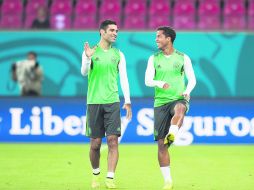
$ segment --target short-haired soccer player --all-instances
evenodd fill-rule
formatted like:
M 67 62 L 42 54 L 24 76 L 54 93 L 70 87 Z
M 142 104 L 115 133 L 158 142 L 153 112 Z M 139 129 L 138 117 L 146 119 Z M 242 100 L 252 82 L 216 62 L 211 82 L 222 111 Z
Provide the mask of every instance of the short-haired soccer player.
M 122 52 L 111 45 L 116 41 L 118 30 L 116 22 L 110 20 L 106 20 L 101 23 L 99 31 L 100 33 L 100 41 L 95 47 L 91 48 L 88 43 L 85 43 L 84 50 L 82 57 L 82 63 L 81 72 L 84 76 L 88 75 L 87 109 L 87 119 L 86 134 L 90 139 L 90 159 L 93 171 L 92 188 L 97 188 L 101 185 L 99 180 L 100 168 L 100 150 L 102 139 L 106 134 L 108 149 L 108 172 L 105 182 L 106 188 L 115 189 L 116 185 L 114 181 L 114 176 L 119 156 L 118 147 L 118 138 L 121 134 L 120 105 L 117 80 L 119 75 L 122 90 L 124 95 L 125 101 L 123 108 L 127 110 L 127 119 L 131 119 L 132 115 L 130 97 L 129 86 L 126 69 L 126 63 L 125 58 Z
M 158 140 L 158 159 L 161 171 L 163 175 L 165 182 L 163 189 L 171 190 L 173 188 L 173 184 L 170 172 L 170 159 L 168 149 L 172 142 L 173 143 L 179 129 L 182 125 L 185 114 L 188 109 L 189 105 L 190 94 L 196 83 L 195 77 L 190 58 L 186 54 L 182 53 L 174 48 L 173 44 L 176 37 L 176 32 L 171 28 L 166 26 L 164 27 L 158 27 L 156 35 L 156 41 L 159 51 L 154 54 L 149 58 L 145 76 L 145 83 L 148 87 L 155 87 L 154 109 L 154 137 L 157 142 Z M 185 84 L 185 75 L 188 81 L 187 88 Z

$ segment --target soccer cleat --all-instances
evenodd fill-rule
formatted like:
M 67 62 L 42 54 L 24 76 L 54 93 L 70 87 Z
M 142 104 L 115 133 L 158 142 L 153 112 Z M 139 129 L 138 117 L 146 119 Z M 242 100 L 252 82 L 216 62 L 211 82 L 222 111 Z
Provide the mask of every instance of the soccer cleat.
M 169 133 L 169 135 L 168 133 L 164 139 L 164 145 L 168 145 L 169 148 L 170 146 L 174 141 L 175 137 L 173 134 Z
M 115 184 L 114 179 L 108 178 L 106 178 L 105 182 L 106 188 L 111 189 L 116 189 L 116 185 Z
M 91 186 L 93 189 L 99 188 L 100 186 L 100 180 L 99 175 L 93 175 Z
M 173 190 L 173 183 L 169 181 L 166 181 L 163 187 L 163 190 Z

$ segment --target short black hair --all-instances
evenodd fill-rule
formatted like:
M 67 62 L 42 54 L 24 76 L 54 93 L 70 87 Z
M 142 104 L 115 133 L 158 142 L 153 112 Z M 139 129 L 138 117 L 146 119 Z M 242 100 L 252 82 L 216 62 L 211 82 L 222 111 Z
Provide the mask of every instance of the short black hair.
M 156 31 L 161 30 L 162 30 L 164 34 L 166 37 L 170 37 L 171 39 L 172 45 L 176 37 L 176 33 L 174 29 L 170 27 L 166 26 L 162 26 L 156 29 L 158 30 Z
M 26 54 L 28 55 L 33 55 L 36 59 L 37 57 L 37 53 L 33 52 L 35 51 L 31 51 Z
M 110 25 L 117 25 L 117 23 L 115 21 L 111 20 L 105 20 L 101 22 L 99 30 L 104 29 L 102 30 L 106 30 L 109 24 Z

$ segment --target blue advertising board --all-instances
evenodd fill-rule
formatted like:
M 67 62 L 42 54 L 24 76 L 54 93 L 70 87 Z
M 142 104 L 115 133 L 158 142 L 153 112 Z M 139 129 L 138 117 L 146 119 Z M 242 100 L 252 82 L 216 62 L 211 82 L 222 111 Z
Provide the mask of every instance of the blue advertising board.
M 89 142 L 89 138 L 85 137 L 86 120 L 86 111 L 85 98 L 0 98 L 0 142 L 77 142 L 84 143 Z M 240 143 L 247 144 L 254 143 L 254 100 L 218 99 L 200 99 L 198 100 L 192 100 L 189 112 L 185 118 L 183 126 L 179 132 L 175 144 L 178 145 L 186 145 L 204 143 L 210 144 L 217 143 L 224 143 L 235 144 Z M 120 139 L 121 143 L 153 143 L 153 102 L 152 98 L 136 98 L 132 100 L 133 117 L 131 121 L 126 120 L 125 115 L 125 110 L 122 110 L 122 135 Z

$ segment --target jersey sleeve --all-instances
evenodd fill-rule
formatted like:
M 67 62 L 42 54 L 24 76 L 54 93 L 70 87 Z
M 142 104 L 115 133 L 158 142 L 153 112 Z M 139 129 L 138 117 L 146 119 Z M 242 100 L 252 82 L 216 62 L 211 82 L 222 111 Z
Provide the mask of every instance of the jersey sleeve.
M 163 88 L 164 84 L 166 84 L 166 82 L 162 81 L 154 80 L 155 74 L 154 61 L 153 63 L 154 59 L 154 55 L 150 56 L 148 62 L 146 71 L 145 76 L 145 85 L 151 87 L 156 87 L 154 86 L 161 88 Z
M 130 93 L 128 80 L 126 68 L 126 62 L 124 54 L 120 51 L 120 56 L 119 69 L 119 73 L 121 89 L 122 89 L 125 100 L 125 104 L 129 104 L 131 103 L 130 98 Z

